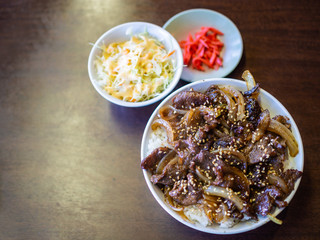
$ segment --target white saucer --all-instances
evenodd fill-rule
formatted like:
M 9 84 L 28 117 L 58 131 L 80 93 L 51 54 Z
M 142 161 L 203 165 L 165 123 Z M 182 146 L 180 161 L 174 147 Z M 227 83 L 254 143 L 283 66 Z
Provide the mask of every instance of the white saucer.
M 224 35 L 221 39 L 225 45 L 222 52 L 223 62 L 223 66 L 216 70 L 211 69 L 209 68 L 204 72 L 193 69 L 190 67 L 184 67 L 181 77 L 181 79 L 191 82 L 211 78 L 218 78 L 226 76 L 233 71 L 240 61 L 243 51 L 243 43 L 241 35 L 235 24 L 227 17 L 215 11 L 206 9 L 191 9 L 179 13 L 168 20 L 163 27 L 165 29 L 175 37 L 177 41 L 186 40 L 189 33 L 193 35 L 203 27 L 214 27 L 224 33 Z

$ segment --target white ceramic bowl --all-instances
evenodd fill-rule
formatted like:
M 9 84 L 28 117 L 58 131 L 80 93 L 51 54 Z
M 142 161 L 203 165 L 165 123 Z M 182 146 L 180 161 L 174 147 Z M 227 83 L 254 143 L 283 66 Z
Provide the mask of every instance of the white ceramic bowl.
M 191 67 L 184 67 L 181 78 L 184 80 L 191 82 L 204 79 L 224 77 L 233 71 L 238 64 L 242 56 L 243 50 L 243 42 L 239 31 L 235 24 L 227 17 L 215 11 L 206 9 L 190 9 L 182 12 L 174 16 L 167 21 L 163 27 L 175 37 L 177 41 L 186 40 L 189 33 L 193 35 L 203 27 L 214 27 L 224 33 L 224 35 L 221 39 L 225 45 L 222 51 L 223 62 L 223 66 L 218 69 L 219 70 L 208 69 L 204 72 L 196 70 Z
M 174 88 L 180 79 L 183 63 L 183 59 L 181 50 L 178 43 L 172 35 L 165 30 L 159 26 L 150 23 L 142 22 L 129 22 L 117 26 L 109 30 L 102 35 L 95 43 L 90 53 L 88 61 L 88 71 L 90 79 L 94 87 L 99 94 L 107 100 L 115 104 L 127 107 L 140 107 L 149 105 L 156 102 L 160 100 L 169 94 Z M 165 90 L 159 95 L 152 99 L 141 102 L 127 102 L 114 97 L 110 95 L 105 91 L 99 85 L 96 80 L 97 78 L 97 73 L 95 68 L 94 63 L 96 56 L 101 55 L 101 49 L 98 47 L 104 44 L 107 45 L 111 43 L 117 42 L 128 41 L 130 38 L 130 36 L 142 33 L 146 31 L 152 36 L 164 44 L 165 48 L 169 52 L 176 50 L 171 56 L 173 58 L 175 70 L 174 76 L 171 82 Z
M 154 197 L 162 207 L 164 209 L 173 217 L 180 222 L 190 227 L 200 231 L 216 234 L 234 234 L 249 231 L 263 225 L 269 221 L 269 217 L 259 217 L 259 222 L 252 221 L 242 222 L 231 228 L 222 228 L 215 226 L 205 227 L 195 224 L 190 223 L 182 219 L 180 215 L 175 212 L 167 205 L 163 199 L 163 194 L 159 188 L 151 183 L 150 178 L 151 174 L 145 170 L 143 170 L 144 177 L 149 188 Z M 223 78 L 216 78 L 214 79 L 202 80 L 197 82 L 191 83 L 177 90 L 164 99 L 161 103 L 155 110 L 151 116 L 147 124 L 143 135 L 141 147 L 141 160 L 147 156 L 148 152 L 148 142 L 151 132 L 151 124 L 157 116 L 159 109 L 163 106 L 171 103 L 172 98 L 178 93 L 192 88 L 196 91 L 204 91 L 213 84 L 220 85 L 228 85 L 233 86 L 239 90 L 246 91 L 246 82 L 233 79 Z M 292 117 L 283 105 L 275 98 L 270 94 L 262 89 L 260 89 L 260 94 L 261 104 L 264 109 L 268 108 L 272 117 L 279 114 L 289 117 L 292 128 L 292 131 L 299 145 L 299 152 L 297 156 L 293 158 L 289 157 L 290 165 L 289 163 L 290 168 L 294 168 L 303 171 L 304 159 L 304 153 L 302 141 L 298 128 Z M 295 184 L 295 188 L 286 200 L 289 203 L 293 197 L 300 183 L 301 179 L 300 177 Z M 273 215 L 276 216 L 284 209 L 277 208 Z

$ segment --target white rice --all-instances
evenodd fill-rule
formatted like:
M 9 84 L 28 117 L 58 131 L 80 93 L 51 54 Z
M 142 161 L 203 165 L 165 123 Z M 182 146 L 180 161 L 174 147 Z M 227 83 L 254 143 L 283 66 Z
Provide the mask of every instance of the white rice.
M 184 213 L 188 219 L 195 223 L 196 225 L 199 224 L 205 227 L 211 225 L 211 223 L 208 218 L 203 209 L 196 206 L 196 205 L 192 205 L 184 208 Z
M 235 225 L 240 222 L 239 219 L 235 219 L 230 217 L 220 223 L 220 227 L 223 228 L 230 228 L 234 226 Z M 242 219 L 241 221 L 246 221 Z
M 148 155 L 155 149 L 159 147 L 165 147 L 165 146 L 169 147 L 168 143 L 168 139 L 165 131 L 160 127 L 157 128 L 157 129 L 151 132 L 148 143 L 147 151 L 147 155 Z
M 206 214 L 204 210 L 196 205 L 192 205 L 184 208 L 184 213 L 188 219 L 195 223 L 195 225 L 200 225 L 204 227 L 206 227 L 212 225 L 213 225 L 210 221 Z M 232 227 L 239 222 L 239 221 L 240 220 L 229 217 L 220 222 L 219 224 L 214 224 L 222 228 L 230 228 Z

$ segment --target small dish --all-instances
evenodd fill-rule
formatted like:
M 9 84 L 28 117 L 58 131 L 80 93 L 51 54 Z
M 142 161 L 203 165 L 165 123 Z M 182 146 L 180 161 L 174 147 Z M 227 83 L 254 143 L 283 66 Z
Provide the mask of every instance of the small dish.
M 199 224 L 194 224 L 185 220 L 176 212 L 172 210 L 164 200 L 163 192 L 150 181 L 151 175 L 149 171 L 143 170 L 143 174 L 146 182 L 151 192 L 154 197 L 164 210 L 168 212 L 171 216 L 180 222 L 194 229 L 204 232 L 215 234 L 235 234 L 249 231 L 257 228 L 265 224 L 271 220 L 267 217 L 259 217 L 259 221 L 247 221 L 241 222 L 230 228 L 224 228 L 214 225 L 206 227 Z M 215 78 L 211 79 L 203 80 L 191 83 L 177 90 L 164 99 L 154 111 L 149 120 L 144 131 L 141 146 L 141 160 L 147 156 L 149 151 L 148 144 L 152 131 L 151 126 L 154 120 L 158 115 L 159 109 L 166 105 L 171 104 L 172 98 L 181 92 L 191 89 L 202 92 L 212 85 L 227 85 L 232 86 L 241 91 L 247 91 L 246 83 L 243 81 L 227 78 Z M 270 113 L 270 116 L 281 115 L 287 116 L 290 120 L 292 132 L 295 137 L 299 147 L 299 153 L 294 158 L 289 157 L 288 167 L 303 171 L 304 161 L 304 153 L 302 140 L 297 126 L 289 112 L 286 109 L 277 99 L 263 89 L 260 89 L 260 102 L 263 109 L 269 109 Z M 296 192 L 301 180 L 301 178 L 295 182 L 295 188 L 285 200 L 289 203 Z M 278 208 L 274 211 L 273 216 L 277 216 L 284 208 Z
M 88 71 L 91 82 L 94 87 L 99 94 L 107 100 L 113 103 L 121 106 L 130 107 L 141 107 L 149 105 L 156 102 L 160 100 L 170 93 L 174 88 L 177 84 L 180 79 L 183 63 L 183 59 L 181 50 L 177 42 L 174 37 L 164 29 L 159 26 L 150 23 L 144 22 L 129 22 L 117 26 L 109 30 L 102 35 L 95 43 L 90 53 L 88 61 Z M 165 47 L 168 53 L 174 50 L 176 51 L 169 57 L 173 58 L 174 70 L 174 74 L 173 78 L 170 83 L 165 90 L 155 97 L 151 99 L 145 101 L 137 102 L 127 102 L 112 96 L 109 94 L 98 84 L 97 79 L 98 79 L 97 72 L 95 68 L 95 59 L 102 51 L 99 47 L 104 44 L 106 45 L 117 42 L 121 42 L 128 41 L 131 36 L 142 33 L 146 32 L 151 36 L 155 38 L 161 42 Z
M 201 27 L 213 27 L 224 33 L 224 35 L 221 39 L 225 46 L 222 51 L 223 62 L 223 66 L 216 70 L 208 69 L 204 72 L 193 69 L 190 67 L 184 67 L 181 77 L 183 80 L 191 82 L 204 79 L 224 77 L 231 73 L 239 63 L 243 52 L 243 43 L 241 35 L 235 24 L 228 18 L 222 14 L 212 10 L 204 9 L 191 9 L 179 13 L 168 20 L 163 27 L 175 37 L 178 42 L 187 39 L 188 34 L 191 33 L 194 37 L 194 33 L 200 30 Z

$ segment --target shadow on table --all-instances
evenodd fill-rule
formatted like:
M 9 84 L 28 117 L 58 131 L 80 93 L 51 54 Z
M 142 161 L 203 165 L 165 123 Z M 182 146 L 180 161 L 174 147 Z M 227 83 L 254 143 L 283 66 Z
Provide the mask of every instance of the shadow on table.
M 159 101 L 149 106 L 133 108 L 125 107 L 124 107 L 113 104 L 110 107 L 111 115 L 119 125 L 125 129 L 131 128 L 142 129 L 146 126 L 147 122 L 155 109 L 160 104 L 162 100 Z M 181 79 L 173 91 L 187 84 L 187 82 L 186 82 Z

